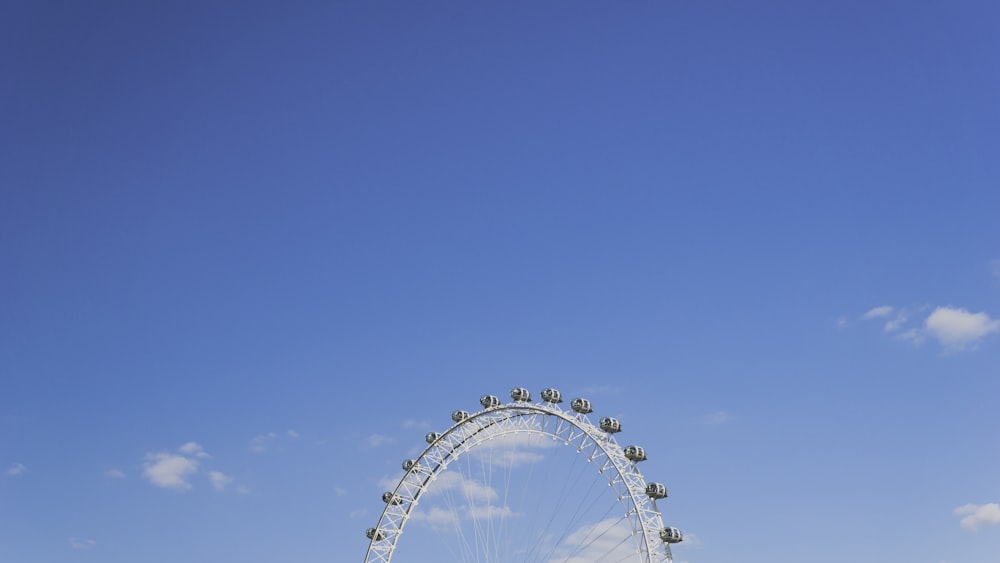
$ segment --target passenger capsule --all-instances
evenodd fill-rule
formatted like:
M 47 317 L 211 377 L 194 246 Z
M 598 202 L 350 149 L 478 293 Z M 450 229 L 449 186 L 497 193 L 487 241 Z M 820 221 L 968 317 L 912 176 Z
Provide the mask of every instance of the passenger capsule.
M 420 467 L 418 463 L 414 460 L 407 460 L 403 462 L 402 467 L 405 471 L 410 472 L 416 472 L 420 471 Z
M 572 400 L 571 405 L 572 410 L 578 413 L 583 414 L 588 414 L 593 412 L 590 400 L 580 398 L 576 398 Z
M 461 422 L 469 418 L 470 414 L 466 411 L 461 410 L 457 410 L 452 413 L 451 417 L 454 422 Z
M 637 463 L 638 462 L 644 461 L 647 459 L 646 454 L 643 448 L 639 446 L 631 445 L 624 448 L 624 455 L 630 460 Z
M 557 389 L 547 388 L 541 392 L 541 398 L 546 402 L 555 404 L 563 401 L 561 394 Z
M 531 402 L 531 398 L 530 393 L 527 389 L 523 388 L 513 388 L 510 393 L 511 398 L 515 401 L 522 402 Z
M 441 436 L 441 434 L 436 432 L 429 432 L 429 433 L 425 435 L 425 441 L 430 444 L 431 444 L 438 440 Z
M 485 408 L 489 408 L 496 407 L 500 405 L 500 400 L 498 397 L 491 395 L 483 395 L 480 400 L 481 405 Z
M 604 431 L 610 433 L 616 433 L 621 431 L 621 425 L 618 420 L 610 417 L 605 417 L 599 420 L 599 427 Z
M 374 541 L 380 541 L 385 540 L 386 536 L 384 532 L 375 528 L 368 528 L 365 533 L 366 537 Z
M 395 505 L 400 505 L 402 502 L 402 498 L 395 494 L 388 491 L 382 494 L 382 499 L 386 504 Z
M 660 530 L 659 535 L 662 541 L 669 543 L 678 543 L 683 541 L 682 533 L 676 528 L 672 528 L 668 527 Z
M 651 482 L 646 485 L 645 491 L 646 495 L 653 499 L 662 499 L 668 497 L 666 486 L 660 483 Z

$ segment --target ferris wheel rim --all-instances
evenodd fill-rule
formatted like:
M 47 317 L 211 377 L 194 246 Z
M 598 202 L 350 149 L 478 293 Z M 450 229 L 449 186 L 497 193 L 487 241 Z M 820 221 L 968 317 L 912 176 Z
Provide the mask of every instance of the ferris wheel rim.
M 547 436 L 564 441 L 566 446 L 579 439 L 577 454 L 581 454 L 587 441 L 607 458 L 602 469 L 593 456 L 586 460 L 608 478 L 608 485 L 623 487 L 626 494 L 619 494 L 618 502 L 623 506 L 634 533 L 642 534 L 642 563 L 673 563 L 670 545 L 660 541 L 659 532 L 664 526 L 654 498 L 647 496 L 644 479 L 635 462 L 627 458 L 611 432 L 607 432 L 591 422 L 585 412 L 568 411 L 558 406 L 557 401 L 531 402 L 516 399 L 508 403 L 494 403 L 475 412 L 456 411 L 453 415 L 454 424 L 431 440 L 428 434 L 428 446 L 415 458 L 404 462 L 404 474 L 393 489 L 383 495 L 387 505 L 381 512 L 372 537 L 366 555 L 366 563 L 389 563 L 396 549 L 396 544 L 418 501 L 438 475 L 451 463 L 483 444 L 503 436 L 522 433 Z M 541 416 L 555 416 L 567 424 L 553 432 L 531 427 L 495 429 L 500 425 L 512 425 L 523 417 L 534 418 Z M 482 420 L 488 422 L 467 436 L 461 436 L 461 432 Z M 433 454 L 440 451 L 446 452 L 432 465 L 422 466 L 420 462 L 433 459 Z M 561 435 L 573 428 L 580 433 L 569 438 Z M 460 436 L 457 442 L 448 442 L 448 437 Z M 614 470 L 612 475 L 605 474 L 608 467 Z M 407 479 L 416 474 L 424 476 L 416 479 Z M 490 433 L 479 434 L 488 428 Z M 405 503 L 405 509 L 398 508 Z

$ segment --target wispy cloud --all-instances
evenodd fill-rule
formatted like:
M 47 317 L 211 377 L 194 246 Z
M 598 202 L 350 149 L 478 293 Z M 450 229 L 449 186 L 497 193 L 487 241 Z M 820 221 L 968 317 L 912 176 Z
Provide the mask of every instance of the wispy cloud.
M 388 436 L 379 434 L 372 434 L 366 438 L 366 443 L 369 448 L 377 448 L 394 442 L 394 439 Z
M 285 439 L 294 440 L 299 438 L 300 434 L 294 430 L 288 430 L 281 434 L 273 431 L 257 435 L 250 440 L 250 450 L 255 453 L 263 453 L 271 450 L 277 447 L 279 441 L 284 441 Z
M 883 330 L 888 333 L 895 332 L 902 328 L 906 324 L 909 319 L 909 312 L 905 309 L 901 309 L 895 312 L 894 317 L 887 321 L 883 326 Z
M 277 437 L 276 432 L 270 432 L 258 435 L 250 440 L 250 450 L 256 453 L 262 453 L 268 450 L 271 445 Z
M 469 455 L 482 460 L 487 463 L 496 467 L 516 467 L 543 462 L 550 457 L 539 451 L 559 447 L 558 443 L 541 435 L 500 434 L 482 443 L 476 448 L 470 451 Z
M 624 392 L 624 388 L 620 386 L 611 384 L 604 384 L 602 385 L 593 385 L 585 387 L 582 391 L 582 393 L 588 396 L 613 395 Z
M 233 482 L 233 478 L 219 471 L 210 471 L 209 476 L 212 486 L 217 491 L 221 491 L 225 490 L 226 486 Z
M 74 549 L 85 550 L 93 548 L 97 543 L 95 540 L 91 539 L 71 537 L 67 539 L 70 547 Z
M 189 456 L 200 458 L 206 458 L 210 457 L 198 443 L 194 442 L 189 442 L 182 445 L 179 449 L 180 452 Z
M 974 531 L 984 526 L 1000 525 L 1000 504 L 996 503 L 990 503 L 981 505 L 967 504 L 954 509 L 954 515 L 963 516 L 960 522 L 961 526 L 967 529 Z
M 894 307 L 886 305 L 875 307 L 869 310 L 862 315 L 862 318 L 866 320 L 882 317 L 890 316 L 894 310 Z
M 105 471 L 104 474 L 107 477 L 115 479 L 122 479 L 126 477 L 126 474 L 121 470 L 117 468 L 110 468 Z
M 702 416 L 702 423 L 711 426 L 717 426 L 725 424 L 732 420 L 732 416 L 726 411 L 720 410 L 715 412 Z
M 702 541 L 700 537 L 693 533 L 687 531 L 683 531 L 683 542 L 685 546 L 689 547 L 698 545 L 702 545 Z
M 894 332 L 900 329 L 907 321 L 909 317 L 908 311 L 903 308 L 898 308 L 887 305 L 883 305 L 870 309 L 860 316 L 863 320 L 886 319 L 883 329 L 886 332 Z
M 18 476 L 23 474 L 27 472 L 27 467 L 21 463 L 14 463 L 4 472 L 8 476 Z
M 509 506 L 485 505 L 482 506 L 476 505 L 468 507 L 465 513 L 466 518 L 474 520 L 485 519 L 498 519 L 509 518 L 522 515 L 514 511 Z
M 417 421 L 408 419 L 403 421 L 402 426 L 405 429 L 429 429 L 432 425 L 427 421 Z
M 357 520 L 368 516 L 369 512 L 367 509 L 358 509 L 351 511 L 348 515 L 349 519 L 353 520 Z M 415 515 L 421 511 L 416 511 L 411 517 L 417 516 Z

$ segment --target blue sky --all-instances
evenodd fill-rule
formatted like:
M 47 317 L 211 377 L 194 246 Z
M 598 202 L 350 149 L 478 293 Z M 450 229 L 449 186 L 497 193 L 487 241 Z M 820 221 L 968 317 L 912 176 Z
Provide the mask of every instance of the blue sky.
M 367 545 L 363 532 L 379 515 L 383 485 L 455 408 L 476 409 L 481 394 L 550 387 L 590 399 L 651 453 L 642 470 L 671 487 L 663 518 L 687 533 L 674 558 L 689 563 L 880 561 L 995 563 L 1000 559 L 1000 227 L 1000 45 L 995 2 L 665 2 L 607 3 L 169 2 L 9 2 L 0 7 L 0 466 L 0 562 L 361 561 Z

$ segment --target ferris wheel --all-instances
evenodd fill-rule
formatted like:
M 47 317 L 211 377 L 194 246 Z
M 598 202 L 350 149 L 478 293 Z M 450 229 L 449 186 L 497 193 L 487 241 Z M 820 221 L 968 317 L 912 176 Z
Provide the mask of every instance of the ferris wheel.
M 656 502 L 668 497 L 664 484 L 645 481 L 637 465 L 647 459 L 645 449 L 637 445 L 619 446 L 614 436 L 623 429 L 618 419 L 603 416 L 595 426 L 588 417 L 593 411 L 590 401 L 578 397 L 570 402 L 570 409 L 563 409 L 561 392 L 551 388 L 543 389 L 540 402 L 534 403 L 527 388 L 513 388 L 507 404 L 494 395 L 482 396 L 479 411 L 454 410 L 451 426 L 442 432 L 430 432 L 425 436 L 426 446 L 415 450 L 415 456 L 402 462 L 403 477 L 389 482 L 382 496 L 384 507 L 376 525 L 364 531 L 369 543 L 365 563 L 389 563 L 402 543 L 405 551 L 397 560 L 412 563 L 502 563 L 512 561 L 544 563 L 585 563 L 610 562 L 673 563 L 670 546 L 683 540 L 680 530 L 664 525 Z

